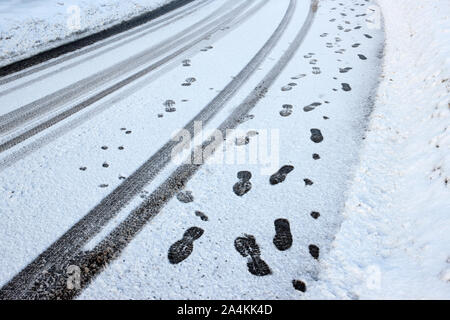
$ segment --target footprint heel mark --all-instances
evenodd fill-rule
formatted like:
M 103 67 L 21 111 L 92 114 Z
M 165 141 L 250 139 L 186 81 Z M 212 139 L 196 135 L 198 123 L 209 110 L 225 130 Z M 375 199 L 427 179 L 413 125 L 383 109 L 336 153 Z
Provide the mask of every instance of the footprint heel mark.
M 311 129 L 311 135 L 310 139 L 315 143 L 321 143 L 324 139 L 322 134 L 320 130 L 318 129 Z
M 286 177 L 290 172 L 294 170 L 294 167 L 290 165 L 285 165 L 283 167 L 270 177 L 270 184 L 272 185 L 276 185 L 285 181 Z
M 272 273 L 270 268 L 265 261 L 261 259 L 261 254 L 259 246 L 256 242 L 254 236 L 250 235 L 246 235 L 243 237 L 239 237 L 234 241 L 235 248 L 239 253 L 242 257 L 248 258 L 247 266 L 250 273 L 256 276 L 266 276 Z
M 277 219 L 274 223 L 276 234 L 274 237 L 273 242 L 277 249 L 281 251 L 285 251 L 291 248 L 293 242 L 293 238 L 291 233 L 289 221 L 286 219 Z
M 317 260 L 319 259 L 320 251 L 319 247 L 315 245 L 309 245 L 309 252 L 313 258 Z
M 304 112 L 309 112 L 315 110 L 317 107 L 322 105 L 322 103 L 318 102 L 314 102 L 309 105 L 308 105 L 303 108 Z
M 205 221 L 209 221 L 209 219 L 207 215 L 200 211 L 195 211 L 195 215 L 201 219 L 201 220 L 207 222 Z
M 252 176 L 251 172 L 247 171 L 242 171 L 238 172 L 237 177 L 240 181 L 236 183 L 233 187 L 233 190 L 236 195 L 241 197 L 250 191 L 252 187 L 250 180 Z
M 194 247 L 193 246 L 194 241 L 199 239 L 203 235 L 204 231 L 203 229 L 196 227 L 190 227 L 184 234 L 182 239 L 176 242 L 169 248 L 168 255 L 168 259 L 171 264 L 176 264 L 180 263 L 189 257 L 192 253 Z

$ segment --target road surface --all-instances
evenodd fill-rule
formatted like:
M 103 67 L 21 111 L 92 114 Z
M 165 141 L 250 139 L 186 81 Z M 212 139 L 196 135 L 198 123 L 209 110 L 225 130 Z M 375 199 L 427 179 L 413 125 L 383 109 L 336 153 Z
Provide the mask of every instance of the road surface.
M 320 258 L 330 250 L 334 236 L 339 228 L 345 196 L 371 109 L 380 71 L 384 33 L 370 22 L 371 2 L 362 0 L 340 1 L 278 0 L 197 0 L 144 24 L 61 56 L 0 78 L 0 178 L 1 184 L 0 299 L 47 299 L 171 299 L 308 298 L 308 290 L 320 276 Z M 181 150 L 182 141 L 193 142 Z

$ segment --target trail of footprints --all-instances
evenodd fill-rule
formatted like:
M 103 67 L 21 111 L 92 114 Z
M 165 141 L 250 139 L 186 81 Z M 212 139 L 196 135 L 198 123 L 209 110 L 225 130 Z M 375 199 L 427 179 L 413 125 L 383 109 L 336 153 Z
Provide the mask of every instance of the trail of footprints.
M 246 265 L 249 273 L 255 276 L 267 276 L 272 274 L 272 270 L 263 258 L 260 247 L 253 235 L 245 234 L 236 238 L 234 242 L 234 246 L 236 250 L 242 257 L 246 258 Z M 196 227 L 192 227 L 186 230 L 182 238 L 169 247 L 168 254 L 168 259 L 171 264 L 178 264 L 185 260 L 192 254 L 194 247 L 194 241 L 200 238 L 204 232 L 203 228 Z M 288 250 L 292 247 L 294 239 L 291 231 L 290 222 L 284 218 L 279 218 L 274 221 L 274 231 L 273 244 L 278 250 L 283 252 Z M 252 189 L 252 184 L 250 181 L 253 175 L 248 171 L 241 171 L 237 173 L 238 182 L 233 185 L 233 191 L 237 196 L 242 197 Z M 274 186 L 283 182 L 287 179 L 289 174 L 294 170 L 294 166 L 290 165 L 285 165 L 269 177 L 269 183 Z M 177 199 L 183 203 L 189 203 L 195 201 L 191 191 L 182 191 L 177 194 Z M 293 288 L 302 292 L 306 292 L 306 285 L 303 281 L 294 279 L 292 282 Z M 319 259 L 319 248 L 312 243 L 308 248 L 313 259 Z M 202 211 L 195 211 L 195 215 L 205 222 L 210 220 Z M 310 213 L 313 219 L 319 219 L 320 213 L 314 211 Z M 304 179 L 305 182 L 312 181 L 308 179 Z
M 246 263 L 249 273 L 256 276 L 267 276 L 272 274 L 270 267 L 263 259 L 260 247 L 253 235 L 246 234 L 236 238 L 234 242 L 235 249 L 242 257 L 246 258 Z M 194 242 L 202 237 L 204 230 L 198 227 L 191 227 L 185 231 L 181 239 L 171 245 L 168 251 L 168 259 L 171 264 L 178 264 L 187 259 L 192 253 L 194 249 Z M 274 229 L 273 244 L 278 250 L 283 252 L 288 250 L 292 247 L 294 240 L 292 235 L 289 221 L 284 218 L 274 220 Z M 237 175 L 237 181 L 233 186 L 233 192 L 239 197 L 243 197 L 253 189 L 251 181 L 252 175 L 250 171 L 239 171 Z M 269 183 L 273 186 L 284 182 L 295 168 L 291 165 L 284 165 L 269 178 Z M 310 61 L 312 75 L 321 75 L 322 71 L 319 65 L 319 59 L 311 52 L 303 56 Z M 299 85 L 297 81 L 307 77 L 307 73 L 300 73 L 291 77 L 292 82 L 282 86 L 281 91 L 290 91 Z M 346 48 L 339 48 L 342 41 L 340 37 L 336 36 L 333 41 L 328 41 L 324 44 L 328 48 L 339 47 L 333 53 L 340 55 L 347 53 Z M 183 203 L 191 203 L 195 200 L 191 191 L 182 191 L 177 194 L 177 199 Z M 315 143 L 322 143 L 324 138 L 320 129 L 312 128 L 310 140 Z M 288 117 L 293 114 L 294 108 L 293 104 L 284 104 L 279 113 L 281 117 Z M 250 138 L 258 134 L 256 131 L 250 131 L 246 136 L 236 139 L 236 145 L 245 145 L 250 142 Z M 350 28 L 351 22 L 346 20 L 342 23 L 348 26 L 346 27 L 340 24 L 336 27 L 339 31 L 348 32 L 361 29 L 361 25 Z M 293 279 L 292 284 L 294 289 L 306 293 L 307 287 L 303 280 Z M 176 111 L 175 100 L 168 99 L 163 103 L 166 113 L 172 113 Z M 317 101 L 303 107 L 303 112 L 312 112 L 324 103 L 328 104 L 328 101 L 321 102 Z M 309 253 L 313 259 L 319 259 L 320 249 L 317 245 L 311 244 L 308 248 Z M 192 86 L 198 79 L 189 76 L 181 85 L 185 87 Z M 208 215 L 200 211 L 195 211 L 195 215 L 204 222 L 209 221 Z M 340 88 L 345 92 L 352 91 L 351 84 L 343 82 Z M 344 74 L 349 72 L 354 68 L 347 66 L 339 67 L 339 73 Z M 316 220 L 320 218 L 320 213 L 313 210 L 310 214 L 312 219 Z M 189 67 L 193 64 L 188 58 L 182 61 L 182 67 Z M 254 115 L 246 115 L 238 122 L 242 123 L 254 118 Z M 321 160 L 320 154 L 314 153 L 311 158 L 315 161 Z M 356 53 L 357 57 L 363 61 L 368 59 L 364 54 Z M 306 177 L 304 181 L 306 187 L 315 183 Z M 325 32 L 320 34 L 320 38 L 328 38 L 331 33 Z M 106 160 L 101 166 L 107 170 L 111 165 Z M 353 43 L 350 48 L 355 49 L 360 47 L 362 43 Z M 125 128 L 121 128 L 125 135 L 129 135 L 133 132 Z M 213 46 L 207 46 L 200 50 L 204 52 L 211 50 Z M 88 170 L 87 166 L 82 166 L 78 169 L 83 172 Z M 148 191 L 143 191 L 140 197 L 144 198 L 148 195 Z M 100 150 L 107 151 L 110 146 L 103 145 Z M 99 184 L 99 188 L 108 188 L 108 184 Z M 373 39 L 370 34 L 362 34 L 367 39 Z M 329 22 L 333 23 L 339 20 L 333 17 Z M 116 148 L 121 151 L 126 148 L 121 145 Z M 346 17 L 347 13 L 341 12 L 340 17 Z M 127 178 L 119 175 L 120 181 Z M 366 14 L 360 14 L 355 17 L 362 17 Z M 159 112 L 158 117 L 162 118 L 163 114 Z M 332 11 L 338 10 L 335 6 Z M 365 6 L 361 2 L 359 6 Z M 338 91 L 335 87 L 332 91 Z M 325 115 L 323 119 L 329 119 Z M 338 5 L 344 6 L 343 2 Z M 337 76 L 332 79 L 338 80 Z

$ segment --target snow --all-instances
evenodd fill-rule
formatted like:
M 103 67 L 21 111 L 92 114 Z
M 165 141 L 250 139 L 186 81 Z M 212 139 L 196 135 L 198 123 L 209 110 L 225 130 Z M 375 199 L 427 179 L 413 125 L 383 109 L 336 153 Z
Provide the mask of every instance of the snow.
M 344 193 L 355 165 L 370 106 L 367 101 L 377 84 L 380 61 L 378 57 L 383 37 L 383 31 L 369 29 L 363 18 L 354 16 L 366 12 L 366 7 L 358 8 L 353 0 L 338 10 L 331 10 L 339 5 L 333 1 L 323 1 L 304 43 L 269 91 L 251 113 L 255 118 L 238 127 L 243 133 L 253 130 L 260 132 L 258 139 L 252 138 L 246 150 L 256 143 L 265 132 L 269 135 L 280 132 L 279 151 L 276 165 L 292 164 L 295 168 L 281 185 L 270 186 L 266 163 L 256 165 L 235 163 L 222 165 L 211 164 L 203 166 L 189 182 L 184 190 L 193 191 L 194 203 L 184 204 L 174 198 L 132 241 L 117 260 L 113 261 L 80 295 L 80 299 L 298 299 L 310 297 L 293 289 L 292 280 L 298 279 L 306 282 L 308 287 L 313 286 L 320 272 L 319 263 L 307 252 L 310 244 L 319 245 L 322 254 L 327 252 L 342 220 L 340 210 L 345 200 Z M 209 126 L 214 128 L 239 104 L 276 62 L 300 29 L 307 11 L 306 2 L 299 2 L 292 23 L 270 57 Z M 254 235 L 261 251 L 261 256 L 273 271 L 270 276 L 256 277 L 248 272 L 247 261 L 234 248 L 235 239 L 245 234 Z M 193 226 L 200 227 L 205 231 L 202 237 L 195 241 L 193 253 L 184 261 L 176 265 L 168 264 L 167 254 L 170 246 L 181 238 L 185 230 Z M 294 240 L 292 248 L 283 252 L 277 250 L 273 245 L 274 221 L 279 218 L 289 219 Z M 232 186 L 237 182 L 236 174 L 242 170 L 252 171 L 252 189 L 241 198 L 234 195 Z M 249 26 L 270 16 L 270 24 L 280 17 L 280 10 L 286 6 L 286 2 L 269 2 L 269 7 L 258 15 L 256 22 L 249 22 L 248 33 L 255 30 Z M 310 128 L 320 128 L 326 138 L 322 144 L 313 144 L 310 139 Z M 358 31 L 342 32 L 336 27 L 348 19 L 352 28 L 361 25 Z M 279 113 L 283 104 L 293 104 L 293 115 L 283 118 Z M 322 105 L 312 112 L 305 113 L 303 107 L 319 100 Z M 213 45 L 218 52 L 225 51 L 227 41 L 233 39 L 223 39 Z M 208 222 L 201 221 L 195 214 L 196 209 L 204 212 L 209 218 Z M 204 69 L 204 58 L 197 60 L 193 57 L 193 66 Z M 350 93 L 341 89 L 342 82 L 350 83 L 353 89 Z M 321 212 L 321 219 L 314 220 L 309 213 L 316 210 Z M 280 89 L 290 82 L 299 84 L 288 91 Z M 352 71 L 346 74 L 339 73 L 339 68 L 353 66 Z M 314 180 L 314 186 L 305 186 L 305 177 Z M 318 161 L 312 159 L 313 152 L 318 152 L 323 158 Z M 303 72 L 306 77 L 296 80 L 290 78 Z M 174 165 L 163 171 L 163 176 L 174 171 Z M 320 67 L 321 74 L 313 74 L 312 67 Z M 362 43 L 359 49 L 350 46 L 356 42 Z M 357 57 L 361 53 L 369 58 L 364 61 Z M 333 48 L 326 48 L 326 42 L 333 42 Z M 347 50 L 342 54 L 334 52 L 342 48 Z M 329 23 L 330 18 L 337 18 L 336 23 Z M 373 38 L 367 39 L 363 34 L 371 34 Z M 339 14 L 345 11 L 349 16 L 343 17 Z M 317 64 L 310 64 L 313 59 L 317 59 Z M 197 74 L 199 79 L 208 76 Z M 131 205 L 123 211 L 130 212 Z M 226 66 L 234 65 L 229 61 Z
M 378 0 L 379 8 L 361 0 L 346 1 L 322 0 L 310 32 L 294 57 L 269 91 L 252 112 L 255 118 L 239 127 L 243 134 L 251 130 L 260 131 L 259 137 L 250 139 L 248 148 L 258 142 L 265 131 L 280 134 L 279 155 L 273 163 L 204 165 L 185 187 L 194 194 L 194 202 L 185 204 L 174 198 L 132 241 L 117 260 L 113 261 L 81 294 L 80 299 L 209 299 L 213 298 L 234 299 L 311 299 L 450 298 L 450 202 L 448 182 L 450 176 L 449 97 L 450 31 L 448 0 Z M 270 1 L 249 19 L 225 32 L 212 35 L 172 62 L 3 154 L 0 163 L 0 223 L 1 237 L 0 284 L 4 284 L 78 221 L 120 183 L 120 176 L 129 176 L 222 90 L 256 53 L 277 26 L 288 4 L 287 0 Z M 0 2 L 1 65 L 81 36 L 67 28 L 67 8 L 74 3 L 82 8 L 82 36 L 169 2 L 160 0 L 108 1 L 8 1 Z M 158 31 L 158 37 L 151 33 L 86 60 L 75 58 L 79 64 L 60 71 L 59 66 L 32 75 L 6 85 L 24 84 L 25 88 L 0 96 L 4 112 L 36 100 L 85 77 L 103 70 L 172 36 L 214 11 L 228 1 L 217 0 Z M 299 1 L 293 19 L 279 43 L 257 71 L 205 129 L 216 128 L 259 82 L 281 56 L 300 28 L 308 11 L 309 1 Z M 234 249 L 234 239 L 245 234 L 253 234 L 273 274 L 267 277 L 255 277 L 248 272 L 247 261 Z M 158 186 L 177 167 L 172 163 L 83 248 L 91 250 Z M 179 265 L 168 264 L 168 248 L 181 238 L 185 230 L 194 225 L 206 231 L 195 243 L 193 254 Z M 289 219 L 294 240 L 292 248 L 282 253 L 273 246 L 274 219 Z M 233 194 L 232 185 L 237 182 L 236 173 L 242 170 L 252 171 L 252 190 L 241 198 Z M 267 164 L 271 173 L 287 163 L 296 167 L 282 184 L 270 186 Z M 325 138 L 321 145 L 310 142 L 310 128 L 320 128 Z M 176 113 L 164 113 L 163 102 L 168 99 L 176 101 Z M 283 104 L 293 104 L 293 114 L 284 119 L 279 113 Z M 291 284 L 295 278 L 307 284 L 307 293 L 296 291 Z M 313 259 L 308 251 L 310 243 L 320 246 L 320 260 Z M 378 8 L 383 13 L 384 25 L 370 24 L 366 19 L 377 18 Z M 304 113 L 303 107 L 317 101 L 323 103 L 315 111 Z M 380 53 L 384 35 L 386 39 L 382 76 Z M 180 85 L 190 76 L 198 80 L 188 88 Z M 210 220 L 204 222 L 195 215 L 196 209 L 204 212 Z M 28 80 L 42 75 L 46 81 L 26 84 Z M 347 21 L 352 30 L 347 32 L 337 29 Z M 290 82 L 298 83 L 289 91 L 279 90 Z M 352 92 L 344 92 L 340 83 L 350 83 Z M 191 59 L 191 68 L 182 67 L 181 59 Z M 310 217 L 311 210 L 322 214 L 316 221 Z M 313 186 L 304 186 L 305 177 L 315 182 Z M 321 67 L 321 74 L 312 74 L 312 67 Z M 343 67 L 353 67 L 347 74 L 338 72 Z M 322 159 L 313 161 L 312 153 L 319 153 Z M 214 47 L 206 52 L 199 51 L 208 44 Z M 307 76 L 293 80 L 294 76 L 302 73 Z M 363 61 L 356 54 L 364 54 L 368 59 Z M 128 136 L 120 128 L 133 131 Z M 367 13 L 372 17 L 357 16 Z
M 450 299 L 450 187 L 448 183 L 450 176 L 450 41 L 450 7 L 447 0 L 398 1 L 377 0 L 384 15 L 386 34 L 386 44 L 383 76 L 377 95 L 376 104 L 361 156 L 361 162 L 355 176 L 344 211 L 345 220 L 330 252 L 321 263 L 322 273 L 312 295 L 317 298 L 406 299 Z
M 33 55 L 43 51 L 105 29 L 113 25 L 132 18 L 148 11 L 153 10 L 171 1 L 172 0 L 135 0 L 131 1 L 111 0 L 2 0 L 0 4 L 0 67 Z

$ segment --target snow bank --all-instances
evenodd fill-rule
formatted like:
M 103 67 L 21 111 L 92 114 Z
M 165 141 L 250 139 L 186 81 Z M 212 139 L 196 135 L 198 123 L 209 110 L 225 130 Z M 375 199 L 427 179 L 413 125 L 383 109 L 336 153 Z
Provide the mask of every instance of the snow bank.
M 450 8 L 448 0 L 377 0 L 384 15 L 386 39 L 384 70 L 359 167 L 350 190 L 344 214 L 345 220 L 335 240 L 332 251 L 324 258 L 321 279 L 311 293 L 314 297 L 377 299 L 381 298 L 404 299 L 450 299 L 450 78 Z
M 105 29 L 113 25 L 129 19 L 148 11 L 153 10 L 171 1 L 172 0 L 134 0 L 130 1 L 112 0 L 72 0 L 68 1 L 60 0 L 1 0 L 0 5 L 0 66 L 28 57 L 45 50 L 74 40 Z

